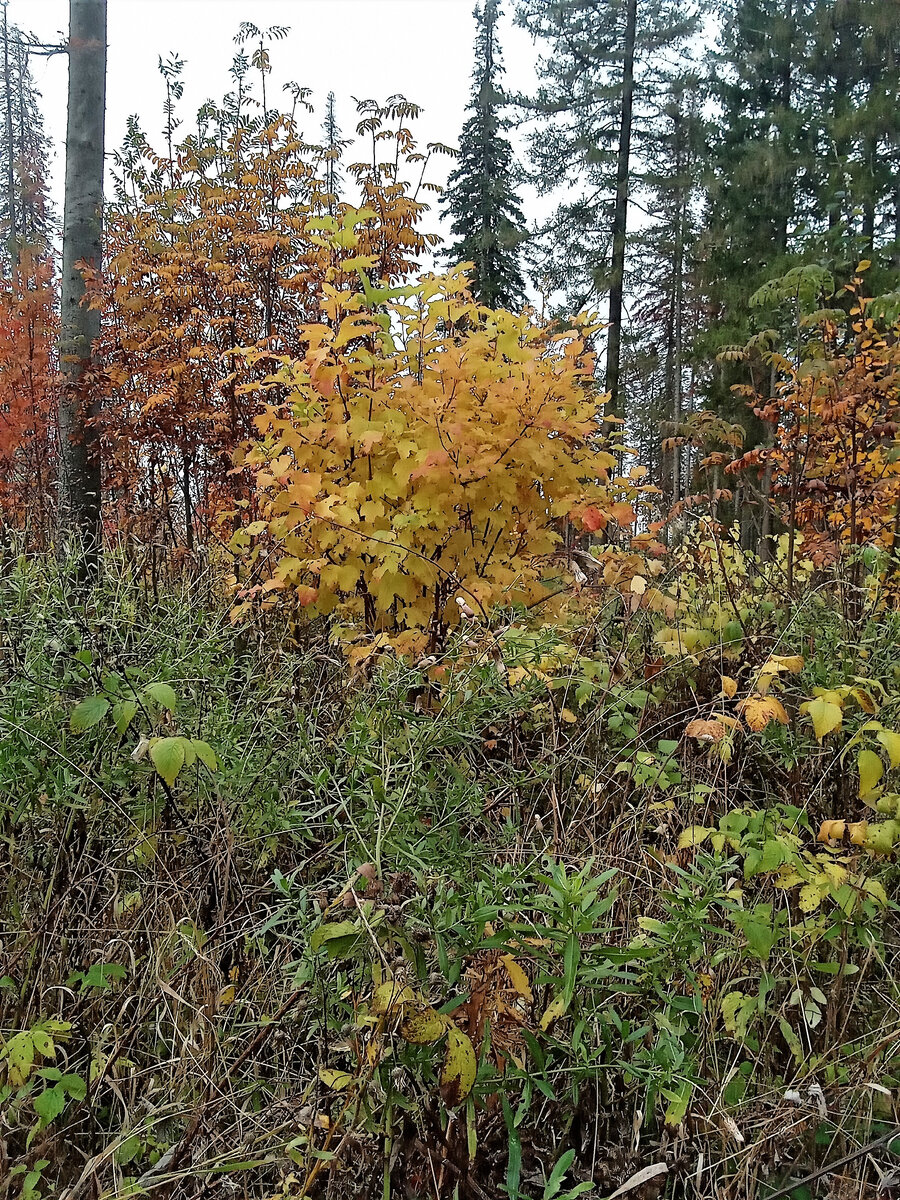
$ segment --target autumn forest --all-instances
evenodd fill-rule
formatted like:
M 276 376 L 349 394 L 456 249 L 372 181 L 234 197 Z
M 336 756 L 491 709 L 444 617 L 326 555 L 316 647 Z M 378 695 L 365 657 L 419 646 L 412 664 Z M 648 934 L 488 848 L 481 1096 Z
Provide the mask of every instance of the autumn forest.
M 221 6 L 235 26 L 217 97 L 190 105 L 191 60 L 158 55 L 157 117 L 129 116 L 124 139 L 111 143 L 107 81 L 119 53 L 105 0 L 53 0 L 69 24 L 57 44 L 27 28 L 27 5 L 0 3 L 0 1200 L 896 1200 L 900 1195 L 900 472 L 900 11 L 895 0 L 492 0 L 410 3 L 439 56 L 442 21 L 468 22 L 469 101 L 462 122 L 431 141 L 420 132 L 432 96 L 407 96 L 402 53 L 383 65 L 384 95 L 359 99 L 346 71 L 320 96 L 303 82 L 304 4 L 289 28 L 275 0 Z M 69 76 L 65 129 L 49 123 L 38 79 L 58 55 Z M 389 0 L 367 0 L 367 17 L 392 20 Z M 345 19 L 342 39 L 369 36 Z M 282 88 L 280 62 L 300 75 Z

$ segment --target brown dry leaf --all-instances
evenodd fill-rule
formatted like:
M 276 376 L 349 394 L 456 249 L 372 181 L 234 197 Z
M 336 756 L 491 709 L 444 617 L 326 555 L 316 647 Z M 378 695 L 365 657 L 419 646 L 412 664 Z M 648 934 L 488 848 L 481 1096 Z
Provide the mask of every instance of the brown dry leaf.
M 720 720 L 716 719 L 705 720 L 697 717 L 689 723 L 685 730 L 686 735 L 702 741 L 710 741 L 717 742 L 722 740 L 726 734 L 726 729 Z
M 737 709 L 751 729 L 755 731 L 760 731 L 773 721 L 788 725 L 788 717 L 786 711 L 781 703 L 777 698 L 756 692 L 738 704 Z

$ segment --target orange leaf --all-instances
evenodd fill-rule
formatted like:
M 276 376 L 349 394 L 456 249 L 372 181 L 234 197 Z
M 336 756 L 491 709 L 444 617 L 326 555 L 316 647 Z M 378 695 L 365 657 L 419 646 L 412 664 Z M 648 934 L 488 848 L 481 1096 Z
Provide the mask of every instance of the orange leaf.
M 773 696 L 765 696 L 757 692 L 737 704 L 737 710 L 744 718 L 750 728 L 755 731 L 760 731 L 773 721 L 788 725 L 788 716 L 781 702 Z

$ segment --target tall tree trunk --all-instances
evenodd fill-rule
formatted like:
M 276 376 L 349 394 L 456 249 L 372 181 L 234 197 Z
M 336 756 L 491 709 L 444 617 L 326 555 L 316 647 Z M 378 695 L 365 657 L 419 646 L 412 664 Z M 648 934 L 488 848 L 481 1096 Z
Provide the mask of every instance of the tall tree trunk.
M 775 244 L 780 255 L 787 253 L 789 218 L 793 208 L 793 179 L 788 175 L 785 162 L 793 148 L 787 145 L 788 116 L 792 106 L 794 41 L 795 37 L 793 0 L 789 0 L 784 11 L 788 34 L 779 73 L 779 89 L 778 140 L 783 160 L 777 165 L 782 177 L 777 181 L 778 210 L 774 231 Z
M 867 250 L 874 259 L 876 223 L 876 199 L 877 183 L 876 174 L 877 142 L 873 133 L 868 132 L 864 140 L 864 160 L 865 168 L 862 174 L 863 185 L 865 189 L 862 205 L 862 234 Z
M 101 249 L 104 159 L 107 12 L 106 0 L 70 0 L 69 75 L 61 296 L 60 362 L 65 381 L 60 399 L 59 414 L 61 491 L 60 500 L 62 528 L 81 534 L 94 555 L 100 543 L 100 479 L 99 434 L 92 421 L 98 409 L 93 343 L 100 332 L 100 312 L 82 304 L 86 286 L 78 262 L 101 265 Z
M 616 191 L 612 233 L 612 252 L 607 341 L 607 353 L 605 387 L 610 396 L 607 412 L 612 416 L 620 416 L 622 407 L 620 393 L 621 335 L 627 226 L 627 221 L 634 87 L 634 65 L 637 18 L 637 0 L 627 0 L 626 4 L 623 61 L 621 113 L 617 154 Z
M 677 431 L 682 415 L 682 353 L 684 333 L 684 249 L 687 208 L 686 198 L 687 184 L 685 179 L 683 115 L 679 107 L 675 114 L 676 176 L 678 180 L 676 192 L 676 220 L 673 268 L 674 282 L 674 345 L 671 401 L 673 422 L 676 428 L 676 443 L 673 450 L 673 503 L 681 501 L 681 457 L 677 437 Z

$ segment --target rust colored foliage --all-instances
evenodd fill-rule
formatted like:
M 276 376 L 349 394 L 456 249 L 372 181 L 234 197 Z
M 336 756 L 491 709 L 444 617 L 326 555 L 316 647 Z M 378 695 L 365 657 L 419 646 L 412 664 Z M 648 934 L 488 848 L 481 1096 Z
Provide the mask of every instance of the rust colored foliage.
M 48 259 L 23 249 L 9 279 L 0 283 L 0 509 L 4 520 L 21 528 L 27 525 L 31 537 L 37 541 L 46 540 L 54 509 L 56 468 L 54 451 L 57 317 L 52 265 Z
M 120 198 L 107 220 L 108 269 L 103 277 L 92 277 L 93 302 L 104 309 L 101 355 L 111 383 L 102 420 L 108 509 L 120 529 L 183 538 L 189 547 L 221 526 L 224 514 L 253 500 L 246 473 L 234 470 L 233 453 L 254 431 L 260 384 L 269 367 L 235 351 L 248 347 L 280 356 L 306 353 L 305 327 L 322 319 L 322 296 L 325 283 L 339 290 L 359 286 L 354 270 L 341 266 L 344 250 L 321 233 L 348 210 L 348 204 L 327 190 L 329 153 L 305 141 L 293 116 L 276 116 L 263 128 L 210 109 L 208 123 L 162 158 L 132 129 Z M 418 110 L 398 96 L 383 107 L 365 102 L 359 131 L 371 137 L 373 160 L 352 167 L 369 213 L 358 239 L 380 282 L 395 283 L 416 269 L 416 258 L 433 240 L 415 227 L 424 208 L 401 177 L 406 166 L 418 173 L 425 156 L 418 154 L 407 122 Z
M 784 526 L 802 532 L 804 549 L 818 565 L 834 561 L 844 550 L 864 545 L 889 548 L 895 544 L 900 524 L 900 324 L 890 326 L 872 316 L 872 302 L 859 294 L 859 279 L 848 289 L 854 293 L 854 304 L 844 324 L 836 323 L 834 309 L 821 319 L 821 338 L 810 355 L 797 365 L 778 354 L 772 357 L 781 379 L 772 398 L 751 398 L 756 413 L 772 429 L 772 444 L 744 455 L 729 466 L 729 472 L 772 469 L 772 497 Z

